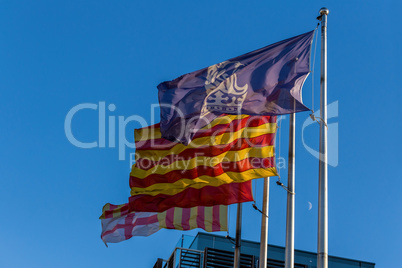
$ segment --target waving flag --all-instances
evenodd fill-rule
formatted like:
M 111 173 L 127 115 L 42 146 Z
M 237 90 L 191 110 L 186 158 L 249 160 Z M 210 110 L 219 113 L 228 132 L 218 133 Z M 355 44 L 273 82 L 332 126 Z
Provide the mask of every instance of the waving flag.
M 196 131 L 207 124 L 221 114 L 275 115 L 286 114 L 309 110 L 302 102 L 301 93 L 302 85 L 309 72 L 309 63 L 310 51 L 314 30 L 307 33 L 288 39 L 188 74 L 183 75 L 172 81 L 164 82 L 158 85 L 161 114 L 161 122 L 160 129 L 164 138 L 188 144 Z
M 251 188 L 251 179 L 277 175 L 274 160 L 274 142 L 276 130 L 276 117 L 266 116 L 228 115 L 218 118 L 197 132 L 192 141 L 189 145 L 169 141 L 161 137 L 161 133 L 158 124 L 145 128 L 135 130 L 136 162 L 133 166 L 130 176 L 131 197 L 129 201 L 130 211 L 151 211 L 160 212 L 173 207 L 211 206 L 221 204 L 226 205 L 243 202 L 252 201 Z
M 162 228 L 182 230 L 189 230 L 197 228 L 201 228 L 208 232 L 223 231 L 227 231 L 227 206 L 198 207 L 188 208 L 172 208 L 162 213 L 148 212 L 129 212 L 128 204 L 118 205 L 113 205 L 108 203 L 104 206 L 100 217 L 102 226 L 101 238 L 105 244 L 110 243 L 115 243 L 123 241 L 135 236 L 148 236 L 156 232 Z

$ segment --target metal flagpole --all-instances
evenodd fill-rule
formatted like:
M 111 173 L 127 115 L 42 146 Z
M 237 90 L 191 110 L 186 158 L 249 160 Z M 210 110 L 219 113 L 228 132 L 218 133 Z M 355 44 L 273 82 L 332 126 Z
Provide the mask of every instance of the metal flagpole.
M 295 149 L 295 113 L 290 114 L 289 137 L 288 173 L 287 199 L 287 205 L 286 228 L 286 236 L 285 259 L 285 268 L 294 268 L 294 233 L 295 211 Z
M 321 119 L 320 128 L 320 139 L 319 148 L 320 152 L 319 157 L 319 184 L 318 207 L 318 232 L 317 255 L 317 268 L 328 268 L 328 194 L 327 190 L 328 183 L 327 160 L 327 129 L 325 124 L 327 121 L 327 16 L 329 12 L 328 8 L 323 8 L 320 10 L 321 20 L 321 80 L 320 89 L 321 93 L 320 100 L 320 115 Z
M 269 201 L 269 189 L 270 177 L 265 177 L 264 180 L 263 198 L 262 211 L 263 212 L 261 216 L 262 217 L 261 226 L 260 252 L 259 263 L 259 268 L 267 268 L 267 262 L 268 240 L 268 223 Z
M 237 215 L 236 230 L 235 245 L 234 264 L 234 268 L 240 268 L 240 258 L 241 238 L 241 233 L 242 213 L 242 205 L 243 204 L 239 203 L 237 205 Z

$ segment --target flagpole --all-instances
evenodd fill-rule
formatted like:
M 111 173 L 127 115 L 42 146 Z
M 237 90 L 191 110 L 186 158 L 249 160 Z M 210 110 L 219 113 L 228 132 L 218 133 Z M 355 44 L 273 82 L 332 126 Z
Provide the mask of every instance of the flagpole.
M 239 203 L 237 205 L 237 215 L 236 230 L 235 245 L 234 264 L 234 268 L 240 268 L 240 258 L 241 238 L 241 233 L 242 213 L 242 205 L 243 204 Z
M 290 114 L 289 137 L 289 144 L 288 167 L 287 206 L 286 223 L 286 235 L 285 258 L 285 268 L 294 268 L 294 234 L 295 212 L 295 164 L 295 113 Z
M 317 255 L 317 268 L 328 268 L 328 191 L 327 152 L 327 129 L 325 124 L 327 121 L 327 16 L 329 12 L 328 8 L 323 8 L 320 10 L 321 20 L 321 80 L 320 89 L 321 93 L 320 102 L 320 116 L 322 121 L 320 124 L 320 141 L 319 148 L 320 152 L 319 157 L 319 185 L 318 208 L 318 232 Z
M 268 240 L 268 223 L 269 201 L 269 189 L 270 177 L 265 177 L 264 180 L 263 198 L 262 211 L 263 212 L 261 216 L 262 217 L 261 226 L 260 252 L 259 263 L 259 268 L 267 268 L 267 262 Z

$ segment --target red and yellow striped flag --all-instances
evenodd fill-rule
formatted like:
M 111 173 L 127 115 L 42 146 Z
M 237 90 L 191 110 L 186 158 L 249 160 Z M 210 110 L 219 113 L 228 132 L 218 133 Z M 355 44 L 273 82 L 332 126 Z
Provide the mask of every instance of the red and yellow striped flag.
M 245 183 L 252 179 L 277 175 L 274 158 L 274 142 L 276 130 L 276 117 L 271 116 L 226 115 L 216 119 L 210 124 L 198 131 L 188 146 L 161 138 L 159 124 L 135 130 L 136 162 L 133 166 L 130 176 L 131 197 L 129 201 L 130 211 L 151 211 L 160 212 L 173 207 L 210 206 L 220 204 L 229 205 L 253 200 L 251 194 L 251 183 Z
M 115 243 L 123 241 L 135 236 L 148 236 L 156 232 L 162 228 L 184 230 L 189 230 L 197 228 L 201 228 L 208 232 L 223 231 L 227 231 L 227 206 L 220 205 L 209 207 L 177 208 L 172 208 L 161 213 L 149 212 L 129 212 L 128 204 L 118 205 L 113 205 L 108 203 L 104 206 L 100 217 L 102 226 L 101 239 L 106 243 Z

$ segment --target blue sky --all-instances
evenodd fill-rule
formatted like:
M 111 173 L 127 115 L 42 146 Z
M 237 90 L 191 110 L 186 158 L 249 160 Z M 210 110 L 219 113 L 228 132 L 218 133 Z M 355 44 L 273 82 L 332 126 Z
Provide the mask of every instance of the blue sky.
M 99 237 L 101 207 L 108 202 L 118 204 L 126 202 L 129 195 L 128 176 L 130 168 L 129 155 L 134 149 L 125 150 L 125 160 L 119 160 L 119 148 L 110 148 L 106 132 L 106 148 L 81 149 L 68 142 L 64 129 L 65 118 L 70 109 L 82 103 L 116 105 L 115 112 L 107 111 L 105 116 L 119 117 L 140 116 L 151 124 L 151 105 L 157 103 L 157 85 L 161 82 L 222 61 L 292 36 L 314 29 L 319 9 L 325 5 L 331 10 L 328 19 L 328 103 L 338 102 L 337 116 L 328 121 L 333 135 L 330 141 L 330 157 L 338 156 L 338 166 L 329 168 L 329 254 L 338 256 L 375 262 L 379 268 L 394 267 L 400 260 L 402 234 L 400 152 L 402 148 L 400 140 L 401 125 L 398 102 L 402 97 L 400 88 L 402 32 L 400 16 L 395 12 L 402 8 L 401 2 L 397 1 L 228 1 L 40 1 L 0 1 L 0 109 L 1 113 L 0 190 L 3 211 L 0 215 L 0 261 L 2 267 L 152 267 L 158 257 L 167 258 L 183 232 L 171 230 L 162 230 L 148 238 L 138 237 L 106 248 Z M 316 150 L 318 146 L 318 124 L 302 128 L 308 120 L 308 112 L 297 114 L 296 183 L 296 215 L 295 248 L 316 252 L 317 230 L 318 160 L 306 150 L 306 145 Z M 269 243 L 283 246 L 285 242 L 286 191 L 276 185 L 274 177 L 271 181 L 269 235 Z M 81 141 L 89 142 L 98 141 L 98 113 L 93 110 L 83 110 L 73 119 L 72 129 L 74 136 Z M 247 203 L 244 207 L 243 239 L 259 241 L 260 215 Z M 314 110 L 319 107 L 319 47 L 318 43 L 314 81 Z M 287 156 L 287 135 L 289 119 L 282 120 L 280 157 Z M 303 95 L 304 103 L 312 108 L 312 76 L 305 83 Z M 116 131 L 116 136 L 124 134 L 130 142 L 134 128 L 139 127 L 139 123 L 129 123 L 123 132 Z M 261 203 L 263 182 L 257 179 L 255 196 L 257 203 Z M 230 235 L 234 236 L 236 206 L 231 207 Z M 281 169 L 282 182 L 287 182 L 287 169 Z M 194 236 L 198 230 L 184 233 Z

